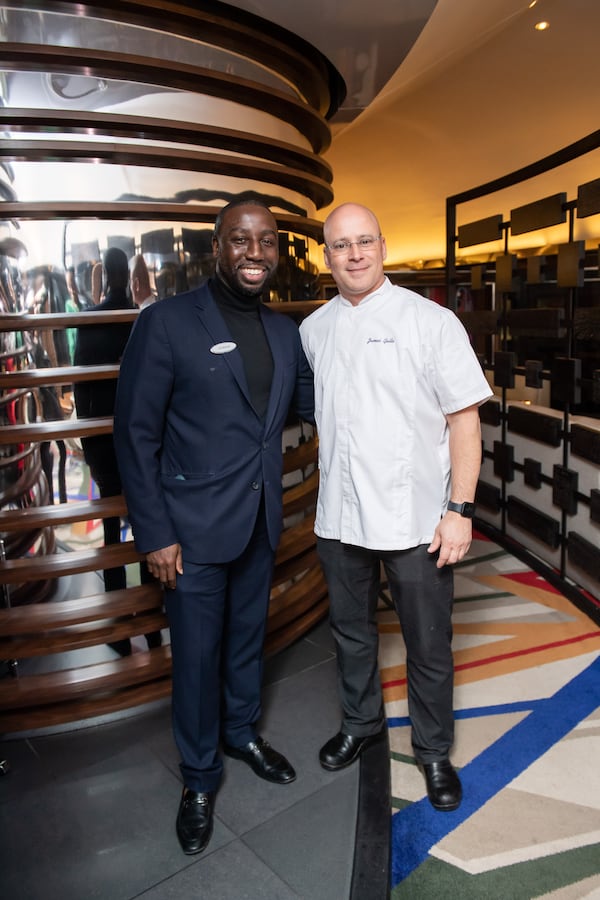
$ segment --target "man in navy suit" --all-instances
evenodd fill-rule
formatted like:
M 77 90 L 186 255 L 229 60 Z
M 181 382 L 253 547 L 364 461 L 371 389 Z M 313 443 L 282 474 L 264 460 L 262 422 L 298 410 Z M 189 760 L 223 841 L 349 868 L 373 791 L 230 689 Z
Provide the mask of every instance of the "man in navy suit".
M 217 217 L 213 240 L 216 274 L 206 285 L 150 306 L 139 315 L 122 361 L 117 396 L 114 437 L 136 548 L 145 555 L 150 572 L 165 585 L 173 663 L 173 731 L 180 754 L 184 786 L 177 818 L 177 834 L 184 853 L 198 853 L 206 847 L 212 831 L 214 800 L 222 775 L 219 741 L 226 754 L 246 762 L 262 778 L 283 785 L 297 777 L 290 763 L 258 734 L 263 650 L 274 556 L 282 528 L 282 434 L 290 408 L 309 421 L 313 421 L 314 400 L 313 379 L 301 346 L 297 326 L 285 316 L 267 309 L 260 299 L 278 263 L 278 233 L 274 217 L 260 199 L 230 202 Z

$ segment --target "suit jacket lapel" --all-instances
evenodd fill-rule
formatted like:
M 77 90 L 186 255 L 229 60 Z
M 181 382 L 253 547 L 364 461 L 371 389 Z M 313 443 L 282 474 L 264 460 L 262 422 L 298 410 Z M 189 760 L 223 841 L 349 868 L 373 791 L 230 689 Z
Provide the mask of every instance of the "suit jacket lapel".
M 265 423 L 266 431 L 270 428 L 273 419 L 278 408 L 283 385 L 283 375 L 286 361 L 282 344 L 276 326 L 276 321 L 272 315 L 263 315 L 261 310 L 261 318 L 267 339 L 271 350 L 273 362 L 273 376 Z M 281 315 L 277 313 L 274 315 Z
M 232 337 L 220 312 L 208 289 L 209 288 L 200 289 L 196 305 L 201 323 L 208 333 L 211 339 L 211 346 L 232 341 Z M 228 366 L 248 403 L 251 404 L 247 381 L 240 353 L 233 352 L 221 353 L 221 357 Z

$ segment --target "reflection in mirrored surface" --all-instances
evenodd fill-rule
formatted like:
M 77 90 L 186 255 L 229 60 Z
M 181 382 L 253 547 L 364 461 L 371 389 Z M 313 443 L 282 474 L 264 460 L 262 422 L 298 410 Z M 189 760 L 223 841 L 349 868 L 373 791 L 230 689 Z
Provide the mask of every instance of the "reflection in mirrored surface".
M 282 77 L 238 55 L 188 37 L 184 38 L 144 27 L 94 18 L 88 14 L 82 16 L 30 10 L 4 9 L 2 13 L 3 23 L 3 37 L 5 41 L 116 52 L 139 57 L 192 65 L 241 77 L 292 94 L 294 90 Z M 130 83 L 77 74 L 17 72 L 7 74 L 7 101 L 10 106 L 88 109 L 101 109 L 152 94 L 167 93 L 166 89 L 151 84 Z

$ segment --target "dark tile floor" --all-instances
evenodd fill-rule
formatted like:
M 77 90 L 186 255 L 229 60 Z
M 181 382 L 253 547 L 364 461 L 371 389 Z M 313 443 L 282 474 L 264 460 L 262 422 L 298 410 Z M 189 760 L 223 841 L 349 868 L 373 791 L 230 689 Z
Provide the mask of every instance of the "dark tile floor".
M 214 835 L 205 853 L 189 858 L 180 851 L 174 827 L 181 789 L 177 753 L 171 737 L 169 703 L 161 703 L 137 715 L 52 734 L 19 735 L 0 743 L 0 759 L 8 759 L 11 771 L 0 779 L 0 895 L 8 900 L 130 900 L 141 896 L 150 900 L 203 900 L 292 900 L 344 900 L 350 896 L 352 876 L 360 771 L 358 764 L 340 773 L 327 773 L 318 765 L 318 748 L 338 729 L 339 721 L 333 646 L 326 621 L 266 664 L 262 734 L 289 757 L 299 773 L 296 783 L 279 787 L 258 779 L 244 763 L 226 758 L 224 782 L 217 799 Z

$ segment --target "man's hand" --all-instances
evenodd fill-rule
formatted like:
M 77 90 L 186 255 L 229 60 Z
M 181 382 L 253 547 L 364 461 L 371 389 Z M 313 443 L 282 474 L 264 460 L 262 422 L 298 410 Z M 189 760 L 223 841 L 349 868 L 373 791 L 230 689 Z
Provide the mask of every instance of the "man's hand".
M 440 568 L 447 564 L 451 565 L 462 560 L 469 550 L 472 539 L 472 524 L 471 519 L 465 518 L 457 513 L 448 511 L 440 521 L 435 531 L 433 539 L 428 548 L 428 553 L 435 553 L 439 548 L 439 556 L 436 566 Z
M 158 579 L 165 586 L 170 589 L 176 588 L 176 574 L 183 574 L 183 568 L 181 546 L 177 543 L 146 554 L 146 563 L 151 574 Z

